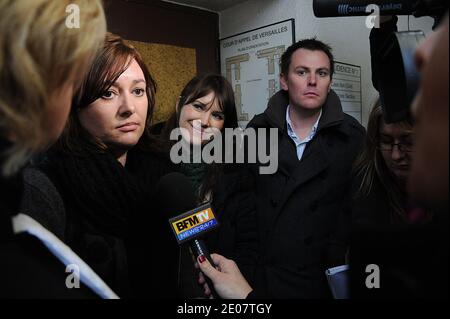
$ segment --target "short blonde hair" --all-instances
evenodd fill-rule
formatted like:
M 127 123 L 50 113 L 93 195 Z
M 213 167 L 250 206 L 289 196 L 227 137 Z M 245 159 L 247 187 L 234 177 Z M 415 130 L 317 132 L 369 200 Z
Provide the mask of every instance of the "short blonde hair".
M 106 23 L 101 0 L 1 0 L 0 5 L 0 133 L 2 138 L 12 140 L 12 145 L 2 155 L 1 163 L 3 175 L 10 175 L 26 162 L 29 156 L 50 142 L 45 125 L 45 119 L 51 95 L 69 83 L 79 84 L 86 73 L 94 57 L 103 43 L 106 31 Z M 79 25 L 68 25 L 74 4 L 79 13 Z

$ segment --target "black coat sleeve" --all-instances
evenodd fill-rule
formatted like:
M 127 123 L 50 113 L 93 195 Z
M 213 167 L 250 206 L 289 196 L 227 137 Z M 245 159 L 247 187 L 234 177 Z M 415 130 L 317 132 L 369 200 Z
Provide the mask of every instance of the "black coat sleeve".
M 246 167 L 241 167 L 231 173 L 225 173 L 218 186 L 214 196 L 213 206 L 218 216 L 220 227 L 216 233 L 211 236 L 209 244 L 211 244 L 210 250 L 231 259 L 235 260 L 241 271 L 248 281 L 252 282 L 254 270 L 257 261 L 259 248 L 258 239 L 254 188 Z
M 354 193 L 352 188 L 353 182 L 353 164 L 357 157 L 362 152 L 365 138 L 365 129 L 360 125 L 355 123 L 350 125 L 355 128 L 352 135 L 352 140 L 348 147 L 348 153 L 351 154 L 349 158 L 351 159 L 350 168 L 347 175 L 347 179 L 345 185 L 346 189 L 341 210 L 338 215 L 336 225 L 330 237 L 330 240 L 327 259 L 327 267 L 333 267 L 345 264 L 347 261 L 347 254 L 350 241 L 350 237 L 352 222 L 352 211 L 353 195 Z
M 23 176 L 24 186 L 22 199 L 21 199 L 19 211 L 24 214 L 28 215 L 35 219 L 59 238 L 64 241 L 65 237 L 66 223 L 66 214 L 64 204 L 59 192 L 44 172 L 37 168 L 31 167 L 23 170 Z
M 372 82 L 375 89 L 379 92 L 379 68 L 380 62 L 378 57 L 380 50 L 391 33 L 397 31 L 397 23 L 398 19 L 397 16 L 393 16 L 393 19 L 386 22 L 380 24 L 380 28 L 372 28 L 370 35 L 370 48 L 371 60 L 372 78 Z

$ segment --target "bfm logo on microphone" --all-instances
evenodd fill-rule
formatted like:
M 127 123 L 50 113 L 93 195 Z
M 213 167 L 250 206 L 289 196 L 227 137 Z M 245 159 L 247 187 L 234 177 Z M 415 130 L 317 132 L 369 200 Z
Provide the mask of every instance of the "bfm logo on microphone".
M 198 237 L 208 231 L 218 226 L 218 222 L 209 204 L 200 207 L 179 216 L 173 218 L 169 220 L 171 227 L 175 234 L 177 240 L 181 245 L 181 243 Z

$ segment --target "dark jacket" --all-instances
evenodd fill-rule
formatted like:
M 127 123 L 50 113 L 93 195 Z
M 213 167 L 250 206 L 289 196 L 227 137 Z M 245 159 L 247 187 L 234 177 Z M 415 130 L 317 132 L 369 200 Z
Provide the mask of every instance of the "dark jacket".
M 24 184 L 23 195 L 20 204 L 20 212 L 29 216 L 38 221 L 43 226 L 54 234 L 63 241 L 65 237 L 66 218 L 66 214 L 63 201 L 58 191 L 48 177 L 39 169 L 32 167 L 28 167 L 23 170 L 23 180 Z
M 374 87 L 377 91 L 380 91 L 380 86 L 382 83 L 380 77 L 379 71 L 383 54 L 381 50 L 383 49 L 387 39 L 393 33 L 397 31 L 397 25 L 398 17 L 393 15 L 392 20 L 382 23 L 379 28 L 372 28 L 369 38 L 370 42 L 371 69 L 372 71 L 372 83 Z
M 164 218 L 152 210 L 152 193 L 158 176 L 165 174 L 164 163 L 151 153 L 134 150 L 128 153 L 127 163 L 125 168 L 111 155 L 87 151 L 81 155 L 68 155 L 58 152 L 50 153 L 44 161 L 38 165 L 40 173 L 33 173 L 27 177 L 26 192 L 27 196 L 21 204 L 23 211 L 48 227 L 51 231 L 64 234 L 62 240 L 90 265 L 95 272 L 121 297 L 144 297 L 167 298 L 174 297 L 176 287 L 170 284 L 170 278 L 176 277 L 176 273 L 169 272 L 176 267 L 161 266 L 160 262 L 155 262 L 155 258 L 165 259 L 168 265 L 176 265 L 176 251 L 170 248 L 171 233 L 165 227 L 168 223 Z M 52 187 L 39 188 L 35 186 L 45 184 L 46 180 L 51 181 L 60 196 L 50 196 L 46 191 Z M 62 210 L 53 208 L 60 208 L 61 197 L 64 206 Z M 150 168 L 142 171 L 143 165 Z M 65 212 L 65 216 L 54 217 Z
M 386 225 L 387 224 L 363 224 L 355 225 L 352 229 L 350 252 L 350 285 L 351 297 L 355 299 L 411 299 L 415 300 L 426 299 L 448 299 L 449 239 L 448 210 L 435 215 L 433 220 L 427 223 Z M 371 282 L 374 283 L 374 275 L 378 275 L 380 286 L 376 290 L 366 286 L 368 276 L 367 265 L 376 265 L 380 270 L 376 273 L 371 269 Z
M 207 247 L 211 253 L 217 253 L 235 261 L 238 265 L 245 278 L 251 283 L 253 283 L 255 268 L 259 252 L 255 203 L 252 180 L 248 174 L 248 170 L 238 165 L 227 165 L 220 177 L 213 191 L 212 208 L 219 222 L 220 226 L 204 236 Z M 197 284 L 198 276 L 198 270 L 194 269 L 190 256 L 183 249 L 181 253 L 180 286 L 180 292 L 182 297 L 190 298 L 203 297 L 203 289 Z
M 391 217 L 393 213 L 389 203 L 388 197 L 385 189 L 378 178 L 374 179 L 369 195 L 364 195 L 359 192 L 359 188 L 361 184 L 361 178 L 357 176 L 353 178 L 352 185 L 352 199 L 351 212 L 352 224 L 375 225 L 387 225 L 391 224 Z
M 249 172 L 248 167 L 243 164 L 223 164 L 212 191 L 212 208 L 219 222 L 220 226 L 204 236 L 209 253 L 217 253 L 236 261 L 246 279 L 252 284 L 259 251 L 255 203 L 253 180 Z M 181 248 L 180 253 L 178 285 L 179 289 L 179 296 L 185 298 L 195 298 L 204 296 L 202 287 L 198 285 L 198 270 L 194 269 L 192 258 L 188 249 Z M 172 164 L 170 160 L 166 155 L 167 167 L 176 172 L 183 172 L 181 165 Z M 154 134 L 158 136 L 166 123 L 159 123 L 151 129 Z
M 65 283 L 68 275 L 65 265 L 56 258 L 39 239 L 26 233 L 15 234 L 12 227 L 11 217 L 20 212 L 20 203 L 23 190 L 23 180 L 19 173 L 11 178 L 0 177 L 0 272 L 2 276 L 0 288 L 0 298 L 16 299 L 31 298 L 35 299 L 48 298 L 84 298 L 97 298 L 99 297 L 82 283 L 78 289 L 68 289 Z
M 249 282 L 253 282 L 254 270 L 259 252 L 256 213 L 256 202 L 253 190 L 254 189 L 253 180 L 249 175 L 247 169 L 238 165 L 231 165 L 223 174 L 215 188 L 212 205 L 220 223 L 220 227 L 216 231 L 211 233 L 207 238 L 207 243 L 210 248 L 211 252 L 218 253 L 228 258 L 236 261 L 245 277 Z
M 358 176 L 354 178 L 352 213 L 352 226 L 350 239 L 349 256 L 351 270 L 350 277 L 351 297 L 357 299 L 439 299 L 448 298 L 448 232 L 449 226 L 448 211 L 430 215 L 416 207 L 405 205 L 407 214 L 415 213 L 415 218 L 411 220 L 400 219 L 390 206 L 387 192 L 377 176 L 374 180 L 369 195 L 363 195 L 357 191 L 362 179 Z M 366 267 L 371 264 L 378 265 L 380 272 L 380 289 L 369 289 L 366 285 L 367 274 Z
M 427 211 L 416 205 L 410 199 L 406 193 L 400 199 L 404 209 L 404 214 L 400 214 L 391 206 L 388 191 L 383 185 L 378 176 L 374 176 L 369 194 L 364 194 L 359 190 L 362 182 L 362 176 L 359 174 L 353 178 L 352 187 L 352 194 L 351 217 L 353 225 L 363 225 L 382 226 L 406 224 L 410 224 L 427 223 L 432 221 L 434 217 L 432 212 Z
M 161 177 L 173 171 L 173 166 L 167 159 L 154 152 L 133 151 L 127 159 L 126 170 L 135 177 L 143 195 L 143 201 L 137 211 L 137 215 L 129 221 L 130 232 L 127 244 L 128 262 L 131 285 L 134 298 L 171 299 L 180 297 L 177 289 L 178 281 L 178 267 L 179 249 L 169 225 L 167 216 L 156 208 L 160 205 L 160 198 L 155 198 L 155 190 Z
M 280 91 L 272 97 L 265 112 L 254 117 L 247 127 L 254 128 L 278 128 L 278 171 L 271 175 L 261 175 L 258 171 L 258 166 L 254 166 L 252 170 L 255 179 L 258 223 L 262 254 L 258 267 L 255 289 L 251 297 L 288 298 L 325 298 L 330 296 L 324 272 L 327 266 L 334 265 L 341 256 L 333 256 L 333 236 L 344 212 L 348 212 L 351 169 L 354 160 L 361 148 L 365 132 L 362 126 L 353 118 L 343 113 L 338 96 L 332 90 L 323 108 L 316 135 L 307 145 L 301 161 L 298 160 L 294 143 L 287 134 L 286 119 L 286 109 L 289 103 L 287 93 Z

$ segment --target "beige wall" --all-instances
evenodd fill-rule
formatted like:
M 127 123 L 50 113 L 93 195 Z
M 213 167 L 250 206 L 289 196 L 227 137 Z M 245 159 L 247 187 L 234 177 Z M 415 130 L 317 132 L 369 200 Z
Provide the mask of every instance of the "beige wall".
M 177 98 L 187 82 L 196 75 L 197 71 L 196 62 L 196 53 L 195 49 L 168 45 L 147 43 L 136 41 L 128 41 L 139 51 L 157 84 L 156 104 L 153 123 L 157 123 L 166 120 L 174 110 Z

